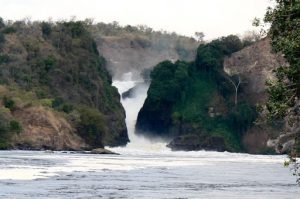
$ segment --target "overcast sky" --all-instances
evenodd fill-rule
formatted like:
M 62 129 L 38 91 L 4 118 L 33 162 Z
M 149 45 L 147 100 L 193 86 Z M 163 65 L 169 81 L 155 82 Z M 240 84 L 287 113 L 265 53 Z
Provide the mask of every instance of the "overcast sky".
M 50 17 L 54 20 L 61 19 L 69 19 L 73 16 L 77 16 L 77 19 L 93 18 L 97 22 L 108 22 L 117 21 L 122 25 L 133 25 L 144 24 L 151 27 L 156 30 L 165 29 L 163 30 L 172 31 L 189 36 L 193 36 L 195 31 L 201 31 L 205 33 L 207 39 L 214 38 L 231 34 L 241 34 L 246 31 L 253 29 L 252 24 L 253 17 L 263 17 L 267 7 L 271 4 L 270 0 L 0 0 L 0 16 L 5 19 L 22 19 L 29 16 L 32 20 L 48 20 Z

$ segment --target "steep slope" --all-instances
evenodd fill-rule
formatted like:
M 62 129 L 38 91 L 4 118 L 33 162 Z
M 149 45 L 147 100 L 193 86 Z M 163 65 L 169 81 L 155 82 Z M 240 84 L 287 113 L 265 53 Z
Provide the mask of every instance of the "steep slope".
M 234 75 L 242 75 L 244 79 L 244 83 L 245 93 L 249 96 L 252 103 L 262 103 L 266 102 L 267 96 L 266 88 L 267 90 L 266 81 L 274 78 L 274 69 L 287 64 L 282 55 L 273 53 L 271 48 L 270 39 L 266 38 L 260 41 L 237 52 L 232 54 L 230 57 L 225 58 L 224 63 L 224 71 L 229 74 Z
M 1 95 L 3 112 L 4 117 L 17 121 L 22 127 L 14 141 L 18 146 L 37 148 L 45 146 L 54 149 L 75 149 L 101 147 L 105 145 L 113 146 L 124 145 L 128 142 L 124 110 L 120 102 L 120 97 L 116 89 L 111 86 L 111 78 L 106 69 L 104 58 L 99 55 L 96 44 L 87 29 L 87 24 L 79 21 L 75 22 L 59 22 L 55 24 L 45 23 L 37 23 L 27 24 L 23 22 L 17 22 L 5 26 L 0 29 L 1 34 L 4 38 L 0 45 L 1 59 L 0 82 L 8 92 Z M 5 124 L 2 135 L 6 131 L 10 134 L 9 128 L 5 130 Z M 30 122 L 25 115 L 31 117 Z
M 256 104 L 265 102 L 267 95 L 265 81 L 272 76 L 272 70 L 279 65 L 285 63 L 281 55 L 272 54 L 269 41 L 265 39 L 245 48 L 237 37 L 230 36 L 216 40 L 210 43 L 199 46 L 195 63 L 175 62 L 177 63 L 163 62 L 155 67 L 151 74 L 152 81 L 148 92 L 148 96 L 139 114 L 137 124 L 137 132 L 147 136 L 171 137 L 173 141 L 168 146 L 175 150 L 197 150 L 201 149 L 223 151 L 246 151 L 252 153 L 265 153 L 272 152 L 271 148 L 267 146 L 267 142 L 270 138 L 278 136 L 281 124 L 258 126 L 253 124 L 258 116 L 256 109 Z M 234 85 L 237 86 L 241 82 L 236 92 Z M 226 74 L 224 70 L 230 74 Z
M 257 104 L 261 105 L 265 104 L 268 98 L 267 88 L 266 81 L 275 78 L 274 70 L 281 66 L 288 65 L 282 54 L 278 53 L 272 53 L 271 42 L 269 38 L 266 38 L 250 46 L 245 48 L 238 52 L 234 53 L 229 57 L 225 58 L 224 63 L 224 70 L 229 74 L 234 75 L 238 75 L 242 77 L 244 84 L 243 83 L 244 92 L 252 104 Z M 272 124 L 274 125 L 271 125 L 262 124 L 254 126 L 247 131 L 243 139 L 244 145 L 249 152 L 254 153 L 258 153 L 269 149 L 268 143 L 272 143 L 269 141 L 277 138 L 283 126 L 283 123 Z
M 174 33 L 169 33 L 162 31 L 155 31 L 148 27 L 144 26 L 129 26 L 121 27 L 116 23 L 108 24 L 100 23 L 89 27 L 96 41 L 99 52 L 104 56 L 107 61 L 107 67 L 114 78 L 119 79 L 124 73 L 131 72 L 138 74 L 145 69 L 152 68 L 160 62 L 164 60 L 170 60 L 174 61 L 179 60 L 192 61 L 195 57 L 196 50 L 198 43 L 195 39 L 188 37 L 178 35 Z

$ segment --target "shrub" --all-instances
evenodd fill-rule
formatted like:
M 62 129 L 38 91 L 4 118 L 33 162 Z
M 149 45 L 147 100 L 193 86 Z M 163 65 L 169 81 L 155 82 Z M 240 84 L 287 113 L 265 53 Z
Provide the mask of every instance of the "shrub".
M 2 31 L 2 33 L 7 34 L 12 34 L 17 32 L 15 31 L 17 31 L 15 27 L 11 26 L 6 28 Z
M 48 56 L 48 57 L 44 59 L 44 66 L 46 71 L 48 72 L 53 68 L 56 63 L 56 61 L 55 57 L 51 56 Z
M 51 24 L 46 22 L 42 22 L 41 25 L 43 35 L 48 36 L 50 35 L 52 31 L 51 26 Z
M 0 44 L 5 42 L 5 38 L 4 34 L 0 32 Z
M 3 18 L 0 17 L 0 29 L 4 28 L 5 26 L 5 24 Z
M 11 120 L 9 124 L 9 129 L 11 132 L 20 133 L 22 131 L 22 127 L 20 123 L 19 122 L 15 120 Z
M 8 122 L 7 118 L 4 113 L 0 112 L 0 149 L 4 149 L 7 148 L 8 144 L 8 133 L 9 129 Z
M 103 143 L 102 141 L 106 130 L 105 125 L 105 120 L 103 115 L 97 109 L 93 109 L 88 107 L 83 107 L 79 109 L 80 115 L 80 120 L 78 128 L 78 132 L 81 137 L 86 140 L 86 142 L 92 146 L 93 147 L 103 147 Z
M 0 65 L 4 63 L 8 63 L 9 61 L 9 56 L 8 55 L 0 54 Z M 0 35 L 1 35 L 1 34 L 0 33 Z M 1 39 L 1 38 L 0 37 L 0 39 Z
M 51 99 L 41 99 L 40 102 L 42 106 L 48 107 L 52 107 L 52 104 L 53 100 Z
M 4 95 L 3 100 L 4 106 L 12 111 L 15 107 L 16 105 L 14 100 L 9 97 L 5 96 Z

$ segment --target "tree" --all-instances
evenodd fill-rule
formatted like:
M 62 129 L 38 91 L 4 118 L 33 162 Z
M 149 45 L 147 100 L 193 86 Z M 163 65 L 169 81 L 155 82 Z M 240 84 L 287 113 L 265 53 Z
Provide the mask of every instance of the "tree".
M 195 32 L 195 36 L 198 41 L 202 43 L 204 42 L 204 40 L 205 34 L 202 32 Z
M 0 29 L 4 28 L 5 26 L 4 20 L 0 17 Z
M 51 26 L 51 24 L 46 22 L 42 22 L 41 25 L 43 35 L 48 36 L 50 35 L 52 31 Z
M 265 17 L 265 22 L 270 23 L 271 25 L 269 36 L 271 37 L 273 50 L 276 52 L 281 52 L 289 63 L 289 67 L 285 66 L 279 67 L 276 71 L 277 80 L 268 82 L 268 91 L 270 96 L 266 105 L 268 113 L 268 117 L 271 119 L 284 118 L 289 125 L 287 126 L 297 126 L 299 123 L 297 119 L 300 119 L 300 112 L 295 110 L 299 109 L 300 85 L 300 39 L 299 34 L 300 28 L 299 24 L 300 14 L 300 1 L 296 0 L 276 0 L 276 5 L 274 9 L 268 8 Z M 300 156 L 300 128 L 286 128 L 285 131 L 293 134 L 295 142 L 294 146 L 290 153 L 291 161 L 293 164 L 295 169 L 295 173 L 298 177 L 298 181 L 300 184 L 300 164 L 295 157 Z
M 242 84 L 241 79 L 241 77 L 239 76 L 237 76 L 237 81 L 234 81 L 234 77 L 228 77 L 228 79 L 232 84 L 234 86 L 235 92 L 235 106 L 237 105 L 238 101 L 238 92 L 241 82 Z

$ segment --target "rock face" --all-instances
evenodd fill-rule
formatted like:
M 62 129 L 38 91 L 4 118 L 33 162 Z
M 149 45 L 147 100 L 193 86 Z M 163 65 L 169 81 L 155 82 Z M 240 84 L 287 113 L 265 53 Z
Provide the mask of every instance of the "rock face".
M 145 82 L 140 83 L 136 84 L 133 88 L 130 88 L 130 89 L 126 91 L 121 94 L 123 100 L 124 99 L 128 98 L 132 98 L 142 89 L 144 89 L 148 87 L 149 85 L 149 83 Z
M 201 136 L 193 134 L 188 135 L 180 136 L 179 136 L 173 139 L 167 146 L 168 147 L 175 151 L 179 150 L 182 151 L 195 151 L 202 150 L 213 151 L 217 151 L 221 152 L 227 150 L 225 142 L 223 138 L 222 137 L 214 136 L 207 136 L 203 135 Z
M 274 74 L 273 70 L 280 66 L 286 66 L 287 64 L 282 54 L 278 54 L 272 53 L 270 39 L 266 38 L 233 54 L 229 57 L 225 58 L 224 63 L 224 71 L 231 75 L 239 75 L 242 80 L 243 91 L 252 104 L 264 104 L 268 98 L 266 82 L 269 79 L 274 79 Z M 247 131 L 243 138 L 244 146 L 247 152 L 254 153 L 258 153 L 269 152 L 273 150 L 270 144 L 270 140 L 278 137 L 281 130 L 282 130 L 282 126 L 278 125 L 275 128 L 267 125 L 258 125 L 251 128 Z
M 74 130 L 70 124 L 62 117 L 48 110 L 43 107 L 31 107 L 26 109 L 16 111 L 14 114 L 21 123 L 24 129 L 18 134 L 13 138 L 12 144 L 13 148 L 24 149 L 32 149 L 37 150 L 41 149 L 58 150 L 82 150 L 90 148 L 84 141 L 84 140 L 74 133 Z
M 119 154 L 103 148 L 95 148 L 97 149 L 93 149 L 91 152 L 91 154 L 110 154 L 119 155 Z
M 266 85 L 266 80 L 274 78 L 274 74 L 273 70 L 280 66 L 286 65 L 286 62 L 282 55 L 273 53 L 271 48 L 270 39 L 266 38 L 249 46 L 233 54 L 229 57 L 225 58 L 224 63 L 224 71 L 231 75 L 241 75 L 242 83 L 244 88 L 243 90 L 249 98 L 253 104 L 266 102 L 267 98 Z
M 207 150 L 228 151 L 256 153 L 274 153 L 274 149 L 268 146 L 269 140 L 277 138 L 282 128 L 280 123 L 273 126 L 263 125 L 254 125 L 254 122 L 258 116 L 256 109 L 256 105 L 265 103 L 268 97 L 265 83 L 267 79 L 274 78 L 273 71 L 276 67 L 287 64 L 281 54 L 273 54 L 271 48 L 270 39 L 263 39 L 224 58 L 218 57 L 218 47 L 213 46 L 223 41 L 221 40 L 212 42 L 204 45 L 200 45 L 201 53 L 199 57 L 201 65 L 194 64 L 183 67 L 185 65 L 179 62 L 174 65 L 163 62 L 156 67 L 151 74 L 152 81 L 148 92 L 148 96 L 139 114 L 137 122 L 137 132 L 145 134 L 147 136 L 158 136 L 162 137 L 167 136 L 173 139 L 168 146 L 173 150 L 199 150 L 203 149 Z M 237 101 L 235 101 L 235 92 L 232 82 L 237 75 L 242 80 L 237 95 Z M 224 70 L 227 74 L 220 70 L 211 70 L 215 66 L 224 66 Z M 184 72 L 187 68 L 188 73 Z
M 300 110 L 300 100 L 297 100 L 294 106 L 288 110 L 287 114 L 284 120 L 285 121 L 284 128 L 280 135 L 274 139 L 268 140 L 268 145 L 275 148 L 276 152 L 281 153 L 287 153 L 293 155 L 291 156 L 299 157 L 300 155 L 300 118 L 299 114 Z
M 162 41 L 156 39 L 152 36 L 134 36 L 128 35 L 106 36 L 96 35 L 95 36 L 99 52 L 104 56 L 107 61 L 107 67 L 110 72 L 114 78 L 118 79 L 125 73 L 129 71 L 134 72 L 138 75 L 144 69 L 152 68 L 160 62 L 166 60 L 176 61 L 177 60 L 183 60 L 190 61 L 194 59 L 197 46 L 198 45 L 196 41 L 192 40 L 189 42 L 187 37 L 185 40 L 190 43 L 186 48 L 184 47 L 181 48 L 185 51 L 184 55 L 180 54 L 179 48 L 175 46 L 179 44 L 179 40 L 172 40 L 162 39 Z

